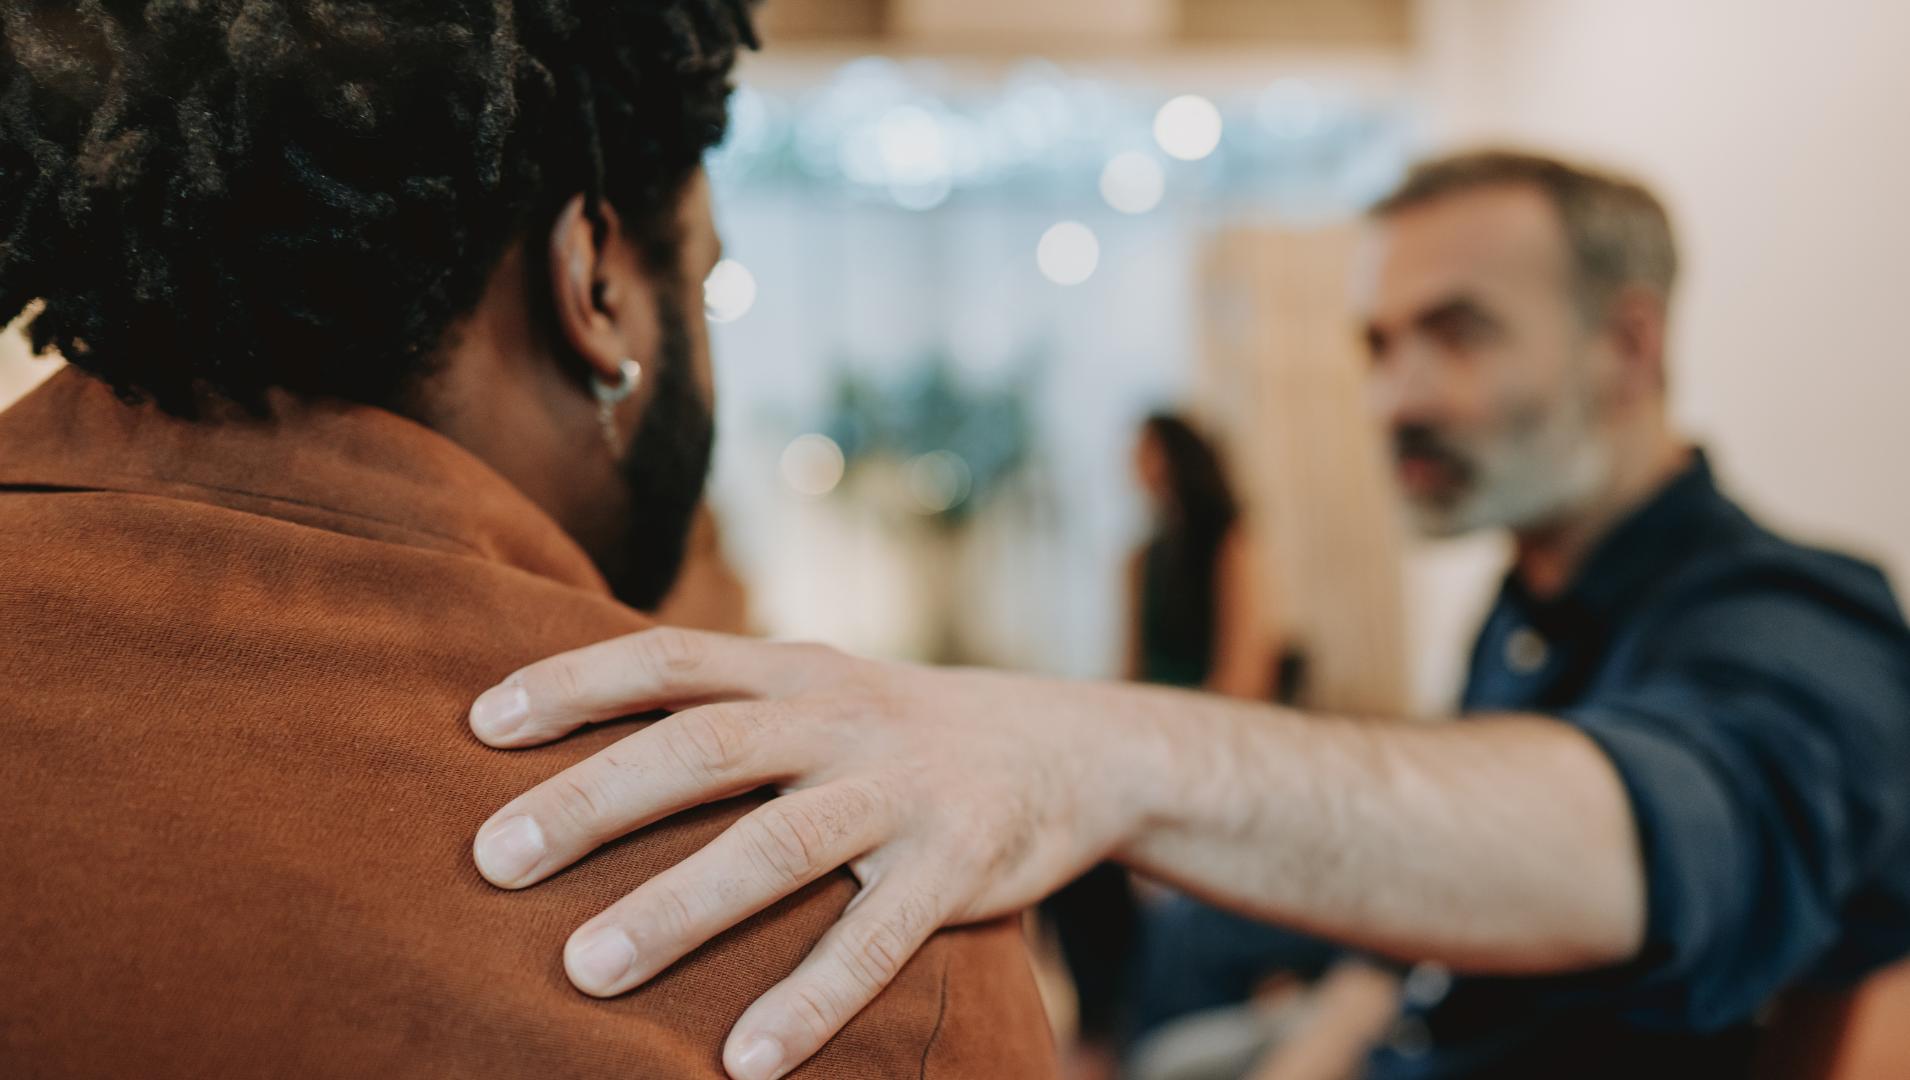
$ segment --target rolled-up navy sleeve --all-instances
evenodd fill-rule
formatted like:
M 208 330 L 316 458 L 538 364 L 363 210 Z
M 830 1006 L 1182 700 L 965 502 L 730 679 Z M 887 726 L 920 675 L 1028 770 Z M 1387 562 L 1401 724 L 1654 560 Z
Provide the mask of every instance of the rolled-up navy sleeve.
M 1777 589 L 1760 580 L 1754 588 L 1722 588 L 1645 635 L 1638 646 L 1650 651 L 1635 682 L 1563 713 L 1608 755 L 1622 779 L 1634 813 L 1648 880 L 1648 924 L 1645 950 L 1623 980 L 1624 1010 L 1638 1023 L 1705 1031 L 1743 1020 L 1784 986 L 1814 973 L 1838 939 L 1848 903 L 1882 860 L 1897 853 L 1910 820 L 1910 656 L 1901 625 L 1808 587 Z

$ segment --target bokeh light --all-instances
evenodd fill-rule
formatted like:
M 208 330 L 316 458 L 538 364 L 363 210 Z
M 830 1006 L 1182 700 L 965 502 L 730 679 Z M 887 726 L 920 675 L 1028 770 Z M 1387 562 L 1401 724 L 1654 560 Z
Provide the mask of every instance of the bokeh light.
M 892 196 L 901 207 L 917 211 L 933 210 L 948 198 L 952 190 L 952 169 L 950 149 L 942 122 L 927 110 L 916 105 L 902 105 L 888 110 L 876 126 L 874 134 L 876 152 L 881 165 L 881 176 L 888 182 Z
M 1117 211 L 1128 214 L 1144 214 L 1156 208 L 1164 198 L 1166 178 L 1160 163 L 1150 154 L 1139 151 L 1130 151 L 1116 155 L 1105 166 L 1100 181 L 1100 190 L 1106 202 Z
M 1071 286 L 1081 284 L 1090 278 L 1098 266 L 1100 255 L 1100 243 L 1094 232 L 1085 225 L 1075 221 L 1064 221 L 1053 226 L 1043 235 L 1037 249 L 1037 261 L 1042 274 L 1057 285 Z
M 955 508 L 966 500 L 972 489 L 973 480 L 972 471 L 964 459 L 951 451 L 939 450 L 920 455 L 911 461 L 907 473 L 907 488 L 918 510 L 926 514 L 940 514 Z
M 1174 158 L 1185 161 L 1199 161 L 1211 155 L 1219 146 L 1223 132 L 1223 121 L 1219 109 L 1212 101 L 1197 95 L 1184 95 L 1168 101 L 1157 113 L 1154 128 L 1155 137 L 1162 150 Z
M 796 437 L 785 449 L 781 457 L 780 468 L 785 483 L 799 494 L 814 497 L 826 496 L 841 483 L 845 470 L 845 457 L 839 445 L 827 436 L 813 433 Z
M 705 296 L 706 312 L 709 319 L 719 323 L 729 323 L 741 318 L 754 306 L 758 291 L 756 279 L 748 268 L 732 259 L 723 259 L 711 272 L 705 283 Z

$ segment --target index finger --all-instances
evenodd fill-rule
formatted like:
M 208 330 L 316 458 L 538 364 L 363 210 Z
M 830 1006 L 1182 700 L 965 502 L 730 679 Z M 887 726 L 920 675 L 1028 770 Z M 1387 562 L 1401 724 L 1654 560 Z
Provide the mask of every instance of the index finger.
M 498 748 L 519 748 L 551 741 L 587 724 L 645 712 L 682 709 L 702 704 L 788 695 L 797 691 L 832 650 L 672 628 L 653 628 L 563 653 L 520 669 L 476 699 L 469 713 L 470 728 L 481 741 Z

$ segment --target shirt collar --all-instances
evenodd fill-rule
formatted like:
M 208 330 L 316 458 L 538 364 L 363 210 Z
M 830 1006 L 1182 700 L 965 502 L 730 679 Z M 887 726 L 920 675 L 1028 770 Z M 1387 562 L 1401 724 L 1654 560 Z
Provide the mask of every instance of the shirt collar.
M 69 367 L 0 416 L 0 486 L 128 492 L 207 503 L 351 535 L 479 557 L 595 592 L 609 591 L 589 558 L 558 524 L 494 470 L 450 440 L 395 413 L 360 405 L 298 401 L 289 395 L 273 395 L 269 420 L 242 417 L 210 422 L 182 421 L 149 405 L 127 406 L 103 385 Z
M 1557 598 L 1542 601 L 1527 591 L 1515 572 L 1508 575 L 1503 598 L 1519 606 L 1539 629 L 1551 636 L 1566 628 L 1613 624 L 1628 607 L 1649 595 L 1654 584 L 1673 573 L 1705 538 L 1704 525 L 1729 505 L 1718 488 L 1707 455 L 1699 448 L 1686 468 L 1619 524 L 1596 545 L 1565 591 Z

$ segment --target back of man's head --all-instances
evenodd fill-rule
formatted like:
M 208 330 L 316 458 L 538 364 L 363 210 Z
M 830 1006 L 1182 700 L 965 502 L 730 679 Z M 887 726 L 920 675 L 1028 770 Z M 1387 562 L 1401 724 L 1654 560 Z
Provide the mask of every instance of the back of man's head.
M 754 43 L 746 0 L 655 0 L 595 5 L 572 0 L 435 0 L 401 3 L 312 0 L 107 0 L 76 5 L 14 0 L 4 5 L 0 106 L 0 323 L 43 301 L 28 330 L 38 351 L 55 350 L 128 396 L 187 413 L 208 393 L 259 408 L 269 390 L 389 405 L 425 375 L 449 328 L 475 306 L 505 250 L 582 192 L 593 210 L 607 201 L 653 265 L 672 265 L 679 195 L 724 129 L 729 74 L 738 49 Z

